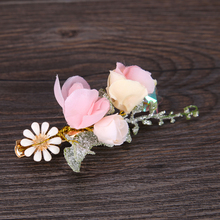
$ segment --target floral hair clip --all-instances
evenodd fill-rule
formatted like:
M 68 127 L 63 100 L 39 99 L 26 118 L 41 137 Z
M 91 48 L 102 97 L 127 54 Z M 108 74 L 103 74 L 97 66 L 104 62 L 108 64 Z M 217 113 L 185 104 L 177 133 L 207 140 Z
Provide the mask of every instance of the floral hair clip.
M 116 69 L 110 72 L 107 83 L 107 88 L 98 90 L 91 89 L 88 83 L 80 76 L 74 76 L 67 79 L 61 89 L 58 75 L 54 85 L 54 92 L 56 100 L 62 108 L 65 119 L 68 125 L 59 130 L 55 127 L 49 128 L 49 123 L 45 122 L 40 126 L 37 122 L 33 122 L 31 126 L 33 132 L 28 129 L 23 130 L 24 139 L 16 141 L 15 152 L 18 157 L 29 156 L 34 155 L 34 161 L 41 161 L 43 155 L 44 161 L 49 161 L 52 159 L 50 152 L 57 155 L 60 151 L 58 146 L 63 142 L 69 142 L 72 146 L 64 148 L 64 156 L 67 162 L 74 172 L 79 172 L 81 163 L 87 154 L 95 154 L 91 147 L 95 146 L 104 145 L 110 147 L 123 144 L 125 141 L 131 143 L 131 131 L 135 136 L 139 130 L 139 121 L 146 125 L 152 125 L 151 119 L 157 119 L 159 125 L 163 125 L 165 120 L 170 120 L 171 124 L 175 122 L 175 118 L 184 116 L 189 120 L 192 116 L 197 117 L 199 113 L 198 109 L 194 104 L 184 108 L 184 112 L 175 114 L 171 112 L 167 116 L 165 111 L 158 112 L 158 102 L 156 92 L 156 87 L 157 81 L 152 78 L 150 72 L 144 70 L 137 66 L 125 66 L 121 63 L 116 63 Z

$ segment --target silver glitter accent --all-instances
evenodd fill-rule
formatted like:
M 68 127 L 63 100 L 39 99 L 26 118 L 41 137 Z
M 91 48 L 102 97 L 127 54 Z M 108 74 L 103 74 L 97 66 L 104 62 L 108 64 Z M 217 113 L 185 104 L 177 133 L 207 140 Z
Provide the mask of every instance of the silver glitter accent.
M 158 122 L 159 126 L 160 126 L 164 124 L 163 120 L 161 120 Z
M 155 119 L 159 120 L 158 124 L 160 126 L 164 124 L 164 120 L 170 120 L 170 123 L 174 123 L 175 122 L 175 118 L 185 116 L 187 120 L 191 119 L 191 116 L 198 117 L 199 114 L 197 106 L 191 105 L 184 108 L 184 112 L 182 113 L 180 113 L 174 114 L 172 110 L 169 114 L 170 115 L 165 115 L 166 113 L 166 111 L 162 111 L 158 113 L 155 113 L 156 108 L 157 110 L 157 105 L 154 104 L 156 103 L 150 102 L 149 105 L 149 113 L 148 115 L 144 115 L 137 117 L 135 117 L 135 114 L 142 112 L 144 107 L 144 102 L 141 103 L 133 109 L 130 115 L 130 118 L 128 118 L 129 114 L 125 116 L 125 120 L 129 123 L 134 125 L 134 127 L 132 129 L 134 135 L 138 134 L 139 128 L 138 122 L 141 121 L 145 125 L 152 125 L 152 121 L 151 123 L 150 119 Z M 191 108 L 194 108 L 194 110 L 190 111 Z
M 152 125 L 152 122 L 149 120 L 144 119 L 143 121 L 142 119 L 142 123 L 145 125 Z
M 131 143 L 132 139 L 131 135 L 130 134 L 130 130 L 129 130 L 126 137 L 126 142 Z
M 184 108 L 184 113 L 188 114 L 189 112 L 189 108 L 185 107 L 187 108 Z
M 139 127 L 137 123 L 135 123 L 135 125 L 132 129 L 133 134 L 136 135 L 138 133 L 139 129 Z
M 113 147 L 113 145 L 107 145 L 103 143 L 98 141 L 97 136 L 91 131 L 84 131 L 74 136 L 65 135 L 66 138 L 72 146 L 70 147 L 66 147 L 64 150 L 64 156 L 67 161 L 68 165 L 72 168 L 72 170 L 76 172 L 80 172 L 80 169 L 81 163 L 87 154 L 91 154 L 93 155 L 96 153 L 92 151 L 91 150 L 93 146 L 95 146 L 104 145 L 109 147 Z
M 194 117 L 198 117 L 199 116 L 199 112 L 197 111 L 193 113 L 193 115 Z
M 173 117 L 170 121 L 170 123 L 175 123 L 175 119 Z

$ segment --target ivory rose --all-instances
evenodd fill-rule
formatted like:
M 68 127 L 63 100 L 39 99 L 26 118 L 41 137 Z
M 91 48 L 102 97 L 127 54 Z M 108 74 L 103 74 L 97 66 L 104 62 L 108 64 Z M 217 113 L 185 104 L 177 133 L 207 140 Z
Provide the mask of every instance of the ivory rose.
M 129 113 L 134 107 L 142 102 L 143 98 L 149 94 L 153 93 L 155 86 L 155 82 L 152 78 L 150 72 L 144 70 L 137 66 L 130 66 L 126 67 L 121 63 L 118 62 L 116 65 L 116 69 L 110 72 L 108 79 L 107 88 L 106 88 L 108 95 L 109 95 L 114 106 L 120 110 L 124 111 L 125 113 Z
M 60 83 L 57 75 L 54 87 L 54 92 L 56 100 L 63 109 L 64 116 L 69 126 L 76 129 L 80 129 L 88 127 L 92 125 L 102 119 L 108 111 L 110 107 L 109 101 L 105 98 L 100 98 L 97 90 L 93 89 L 91 90 L 89 85 L 82 77 L 78 76 L 74 76 L 67 79 L 63 85 L 61 91 Z
M 126 139 L 126 138 L 128 131 L 128 125 L 121 115 L 115 114 L 114 115 L 110 115 L 105 117 L 98 122 L 94 125 L 94 133 L 98 138 L 99 141 L 106 144 L 115 145 L 121 145 Z

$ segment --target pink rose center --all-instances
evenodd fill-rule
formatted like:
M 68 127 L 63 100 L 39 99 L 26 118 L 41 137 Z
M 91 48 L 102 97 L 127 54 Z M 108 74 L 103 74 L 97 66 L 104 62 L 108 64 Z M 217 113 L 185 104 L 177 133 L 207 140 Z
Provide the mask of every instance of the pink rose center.
M 76 90 L 81 89 L 83 89 L 84 88 L 82 84 L 80 83 L 74 83 L 68 91 L 68 95 L 69 97 L 72 93 L 73 92 Z

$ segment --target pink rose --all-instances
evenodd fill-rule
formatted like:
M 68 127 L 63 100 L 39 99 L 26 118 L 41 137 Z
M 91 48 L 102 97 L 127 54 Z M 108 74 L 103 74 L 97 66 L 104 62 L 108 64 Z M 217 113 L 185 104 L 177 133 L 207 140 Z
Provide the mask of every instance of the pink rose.
M 138 66 L 135 65 L 131 66 L 127 66 L 127 67 L 122 64 L 123 63 L 117 62 L 116 64 L 116 68 L 114 71 L 125 76 L 126 79 L 139 82 L 141 84 L 147 89 L 148 94 L 150 94 L 154 92 L 155 86 L 155 82 L 151 76 L 151 73 L 147 71 L 144 70 Z
M 108 82 L 106 90 L 111 99 L 112 102 L 115 107 L 127 113 L 130 113 L 136 105 L 140 104 L 146 95 L 153 93 L 155 86 L 155 80 L 152 79 L 150 72 L 144 70 L 137 66 L 130 66 L 126 67 L 121 63 L 116 63 L 116 69 L 110 72 L 108 79 Z
M 69 126 L 76 129 L 80 129 L 88 127 L 92 125 L 102 119 L 108 111 L 110 107 L 109 101 L 105 98 L 100 98 L 97 90 L 93 89 L 91 90 L 89 85 L 82 77 L 78 76 L 74 76 L 67 79 L 63 85 L 61 90 L 60 84 L 58 76 L 57 77 L 54 86 L 54 92 L 56 100 L 63 109 L 64 116 Z
M 128 132 L 129 128 L 127 123 L 121 115 L 115 114 L 114 115 L 110 115 L 105 117 L 98 122 L 94 125 L 94 133 L 98 138 L 99 141 L 106 144 L 115 145 L 121 145 L 126 139 Z

